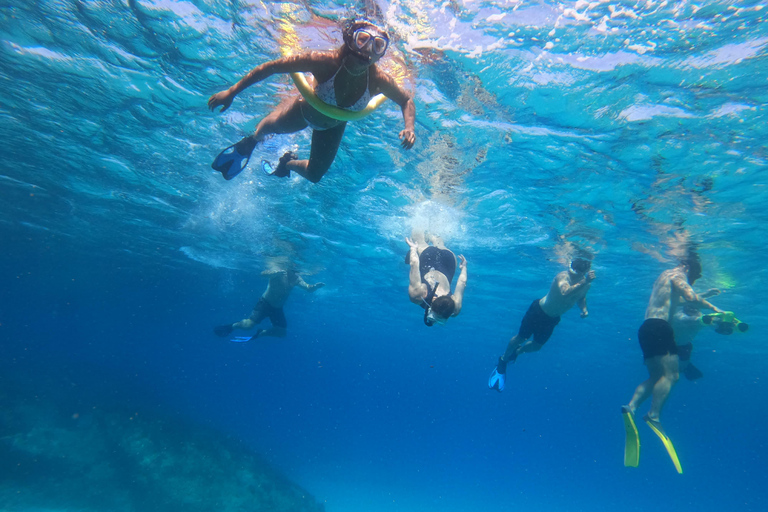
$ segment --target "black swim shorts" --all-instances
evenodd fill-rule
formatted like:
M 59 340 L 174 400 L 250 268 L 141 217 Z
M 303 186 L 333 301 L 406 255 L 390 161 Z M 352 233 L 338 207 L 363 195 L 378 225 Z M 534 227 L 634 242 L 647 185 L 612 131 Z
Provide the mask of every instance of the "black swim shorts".
M 640 327 L 638 333 L 638 337 L 644 359 L 648 359 L 669 354 L 673 355 L 677 354 L 677 347 L 674 340 L 674 332 L 670 324 L 666 320 L 655 318 L 648 318 Z
M 560 317 L 551 317 L 544 312 L 539 303 L 539 299 L 535 299 L 532 303 L 522 320 L 517 337 L 523 339 L 528 339 L 533 336 L 534 342 L 540 345 L 545 344 L 552 334 L 555 327 L 560 322 Z
M 254 308 L 250 318 L 252 320 L 257 324 L 258 324 L 266 318 L 269 317 L 272 324 L 275 327 L 287 328 L 287 322 L 282 308 L 277 308 L 273 306 L 262 296 Z

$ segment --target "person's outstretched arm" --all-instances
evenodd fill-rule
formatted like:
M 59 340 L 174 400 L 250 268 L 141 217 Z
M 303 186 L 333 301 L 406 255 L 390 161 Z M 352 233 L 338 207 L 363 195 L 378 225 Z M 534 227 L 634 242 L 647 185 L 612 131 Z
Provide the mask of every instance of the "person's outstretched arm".
M 292 55 L 264 63 L 254 68 L 238 82 L 229 88 L 212 95 L 208 101 L 208 108 L 213 110 L 221 105 L 220 113 L 226 111 L 231 105 L 235 97 L 241 92 L 250 86 L 263 80 L 274 74 L 301 72 L 315 72 L 318 66 L 333 58 L 324 52 L 305 52 L 300 54 Z
M 418 245 L 406 237 L 405 239 L 410 247 L 409 256 L 409 297 L 412 303 L 420 304 L 427 295 L 427 287 L 421 280 L 421 275 L 419 269 L 419 264 Z
M 309 284 L 305 282 L 301 276 L 298 276 L 298 286 L 311 293 L 324 286 L 324 282 L 320 282 L 313 284 Z
M 399 138 L 403 140 L 401 144 L 404 149 L 411 149 L 415 142 L 415 104 L 410 94 L 404 89 L 390 76 L 377 68 L 375 74 L 377 87 L 380 92 L 397 103 L 401 108 L 405 127 L 399 134 Z
M 689 284 L 684 277 L 678 275 L 672 279 L 672 283 L 678 290 L 683 299 L 687 302 L 697 305 L 701 308 L 710 309 L 718 313 L 723 312 L 721 310 L 706 300 L 703 296 L 696 294 L 692 287 Z
M 456 316 L 460 313 L 463 303 L 463 296 L 467 282 L 467 262 L 463 255 L 459 255 L 460 267 L 461 271 L 453 294 L 453 298 L 455 305 L 455 309 L 452 316 Z

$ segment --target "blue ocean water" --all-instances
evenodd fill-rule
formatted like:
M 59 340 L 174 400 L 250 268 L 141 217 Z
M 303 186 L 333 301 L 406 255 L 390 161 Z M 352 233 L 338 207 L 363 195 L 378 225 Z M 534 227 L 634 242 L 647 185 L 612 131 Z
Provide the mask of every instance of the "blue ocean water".
M 400 111 L 391 101 L 363 121 L 350 123 L 335 163 L 320 183 L 269 179 L 258 168 L 260 158 L 275 159 L 286 147 L 308 152 L 309 132 L 276 137 L 257 152 L 247 170 L 228 183 L 209 167 L 215 154 L 244 135 L 293 88 L 288 77 L 274 77 L 247 89 L 224 114 L 209 112 L 206 99 L 288 47 L 329 50 L 340 42 L 337 22 L 359 5 L 333 2 L 4 0 L 0 8 L 0 134 L 4 142 L 0 171 L 0 347 L 4 403 L 13 391 L 31 402 L 49 400 L 72 418 L 106 405 L 133 415 L 163 414 L 242 442 L 303 488 L 331 512 L 514 510 L 527 511 L 764 510 L 766 470 L 765 314 L 766 154 L 767 6 L 759 2 L 433 2 L 397 1 L 377 3 L 394 41 L 385 63 L 416 96 L 417 143 L 410 152 L 399 149 Z M 749 333 L 726 337 L 702 330 L 693 357 L 705 378 L 678 382 L 664 410 L 663 422 L 679 453 L 685 473 L 677 474 L 658 440 L 643 424 L 640 467 L 622 467 L 624 432 L 619 410 L 646 375 L 636 337 L 655 277 L 674 264 L 683 244 L 695 242 L 705 270 L 696 290 L 722 289 L 712 302 L 751 324 Z M 589 318 L 568 312 L 543 350 L 521 358 L 510 370 L 505 393 L 489 391 L 486 378 L 531 301 L 546 294 L 552 277 L 575 255 L 590 256 L 598 277 L 589 294 Z M 468 285 L 461 314 L 443 327 L 424 327 L 421 310 L 408 301 L 404 238 L 415 228 L 427 229 L 468 260 Z M 213 336 L 212 327 L 247 315 L 267 284 L 260 271 L 285 258 L 298 263 L 309 281 L 327 284 L 312 296 L 296 289 L 286 305 L 287 338 L 237 345 Z M 29 510 L 0 503 L 0 510 Z

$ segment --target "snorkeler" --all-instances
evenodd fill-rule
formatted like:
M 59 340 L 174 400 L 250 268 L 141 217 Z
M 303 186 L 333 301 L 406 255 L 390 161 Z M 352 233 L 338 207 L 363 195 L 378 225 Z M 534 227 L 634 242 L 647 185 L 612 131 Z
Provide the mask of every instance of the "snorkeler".
M 436 323 L 443 324 L 452 316 L 456 316 L 461 312 L 463 297 L 467 282 L 467 263 L 463 255 L 458 255 L 459 261 L 460 273 L 453 293 L 451 293 L 451 283 L 455 274 L 457 263 L 457 259 L 453 252 L 446 248 L 439 237 L 431 236 L 432 246 L 426 242 L 424 231 L 413 230 L 410 240 L 406 237 L 406 241 L 410 247 L 405 260 L 410 266 L 408 291 L 410 300 L 424 309 L 424 323 L 429 327 Z
M 625 447 L 625 466 L 637 466 L 639 458 L 639 440 L 634 420 L 634 414 L 638 406 L 652 396 L 650 411 L 643 418 L 663 443 L 678 472 L 683 472 L 671 441 L 662 428 L 660 421 L 660 413 L 673 387 L 679 379 L 679 357 L 672 322 L 678 307 L 689 305 L 721 312 L 701 295 L 695 293 L 692 286 L 701 275 L 702 268 L 697 255 L 690 254 L 677 267 L 663 272 L 655 281 L 645 316 L 645 320 L 638 332 L 638 339 L 649 374 L 649 378 L 637 387 L 630 402 L 621 408 L 627 436 Z
M 293 152 L 286 152 L 272 171 L 270 164 L 263 165 L 265 172 L 278 177 L 288 177 L 291 170 L 314 183 L 319 182 L 334 161 L 346 126 L 345 112 L 358 112 L 366 110 L 372 97 L 380 93 L 396 102 L 401 107 L 405 128 L 398 134 L 403 148 L 411 149 L 415 141 L 415 105 L 410 95 L 390 76 L 378 68 L 376 64 L 384 55 L 390 43 L 388 33 L 366 20 L 349 20 L 343 28 L 343 45 L 337 50 L 324 52 L 312 51 L 277 59 L 256 67 L 237 83 L 228 89 L 212 95 L 207 103 L 211 110 L 221 106 L 221 113 L 229 108 L 236 95 L 248 87 L 276 73 L 312 73 L 316 82 L 313 92 L 307 92 L 308 99 L 298 94 L 282 101 L 275 110 L 260 121 L 254 133 L 222 151 L 213 162 L 212 167 L 221 172 L 225 179 L 232 179 L 244 169 L 256 145 L 272 134 L 294 133 L 308 127 L 313 129 L 309 160 L 299 160 Z M 331 116 L 322 113 L 320 109 L 327 111 L 334 110 L 342 113 Z M 312 106 L 308 98 L 318 107 Z
M 308 284 L 303 279 L 292 267 L 287 270 L 269 270 L 261 273 L 270 277 L 268 286 L 251 313 L 250 317 L 231 324 L 220 325 L 214 328 L 214 334 L 223 337 L 230 335 L 234 329 L 249 330 L 261 323 L 268 316 L 272 325 L 269 329 L 259 329 L 252 337 L 236 337 L 231 340 L 237 342 L 251 341 L 261 337 L 285 337 L 287 325 L 283 307 L 293 288 L 297 286 L 309 292 L 313 292 L 324 286 L 324 283 Z
M 591 270 L 591 262 L 581 258 L 576 258 L 571 262 L 568 270 L 558 273 L 552 281 L 549 292 L 541 299 L 534 300 L 522 320 L 517 334 L 511 338 L 503 355 L 499 358 L 498 363 L 490 375 L 488 383 L 489 388 L 503 391 L 505 386 L 505 375 L 508 362 L 514 363 L 520 354 L 540 350 L 550 337 L 563 314 L 577 304 L 581 312 L 581 318 L 586 318 L 588 314 L 586 295 L 591 286 L 591 282 L 595 279 L 595 272 Z M 532 335 L 534 340 L 527 341 Z

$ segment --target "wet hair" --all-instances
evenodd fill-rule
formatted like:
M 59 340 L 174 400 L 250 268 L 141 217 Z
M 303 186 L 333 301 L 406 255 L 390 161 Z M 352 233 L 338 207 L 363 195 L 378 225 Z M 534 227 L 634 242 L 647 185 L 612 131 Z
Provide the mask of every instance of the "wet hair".
M 702 276 L 702 266 L 699 259 L 697 255 L 693 255 L 688 257 L 683 263 L 688 266 L 687 275 L 689 283 L 691 283 Z
M 583 274 L 589 271 L 591 267 L 591 261 L 581 258 L 576 258 L 571 261 L 570 268 L 574 273 Z
M 452 316 L 455 310 L 455 304 L 453 298 L 449 295 L 445 295 L 436 298 L 432 301 L 431 306 L 432 311 L 437 315 L 443 318 L 448 318 Z

